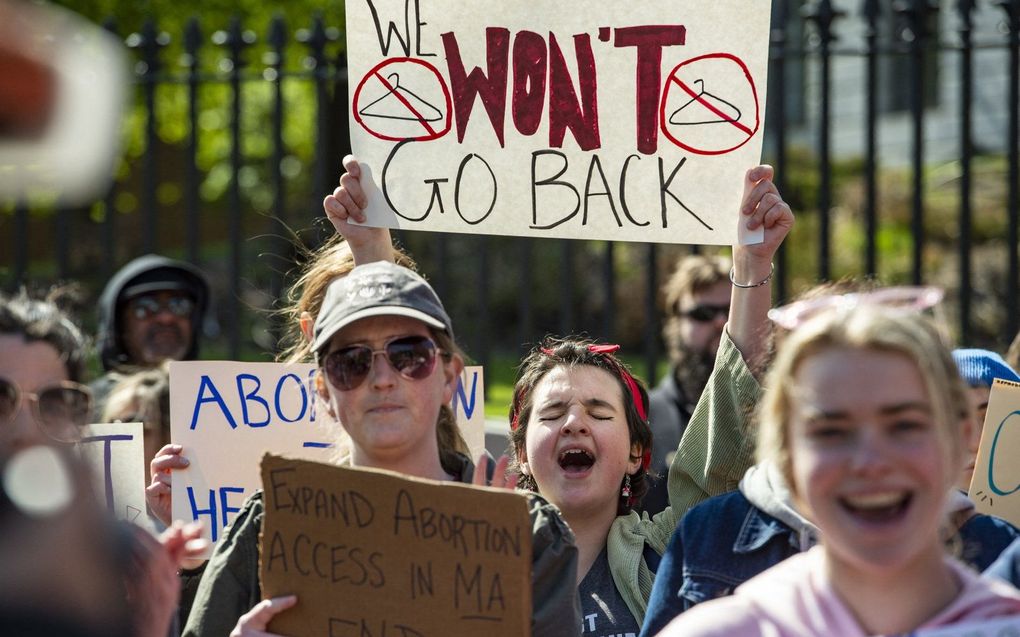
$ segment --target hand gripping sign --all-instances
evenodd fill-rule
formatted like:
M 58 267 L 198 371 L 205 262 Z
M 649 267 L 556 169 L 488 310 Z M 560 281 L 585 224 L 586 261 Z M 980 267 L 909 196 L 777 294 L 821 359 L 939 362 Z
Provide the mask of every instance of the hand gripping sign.
M 737 242 L 737 218 L 745 171 L 760 162 L 764 113 L 770 6 L 766 0 L 675 0 L 627 5 L 625 12 L 616 0 L 589 0 L 580 12 L 575 4 L 546 0 L 511 0 L 483 5 L 474 0 L 352 0 L 346 3 L 352 146 L 362 163 L 371 225 L 452 232 L 613 240 L 726 244 Z M 760 231 L 738 239 L 745 242 L 760 241 Z

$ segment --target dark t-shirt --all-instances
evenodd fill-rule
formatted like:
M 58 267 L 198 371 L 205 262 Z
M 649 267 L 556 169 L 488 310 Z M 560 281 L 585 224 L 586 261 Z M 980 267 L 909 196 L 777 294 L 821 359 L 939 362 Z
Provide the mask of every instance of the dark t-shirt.
M 640 628 L 615 585 L 609 566 L 607 551 L 605 546 L 582 581 L 578 589 L 580 598 L 582 619 L 581 634 L 585 637 L 637 637 Z

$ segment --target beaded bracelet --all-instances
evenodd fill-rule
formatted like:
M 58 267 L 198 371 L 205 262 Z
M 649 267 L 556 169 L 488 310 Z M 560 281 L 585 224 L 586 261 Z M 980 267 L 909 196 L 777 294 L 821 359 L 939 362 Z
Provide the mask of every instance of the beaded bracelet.
M 770 262 L 770 272 L 764 279 L 759 282 L 750 284 L 741 284 L 736 282 L 734 277 L 735 273 L 735 269 L 731 266 L 729 273 L 729 280 L 734 287 L 745 289 L 755 288 L 763 286 L 770 282 L 775 271 L 775 267 L 774 262 Z

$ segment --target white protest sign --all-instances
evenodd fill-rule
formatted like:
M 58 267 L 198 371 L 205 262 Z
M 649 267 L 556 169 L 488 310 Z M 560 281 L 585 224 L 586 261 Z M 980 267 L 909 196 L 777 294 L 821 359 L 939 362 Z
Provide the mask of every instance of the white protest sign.
M 170 364 L 171 440 L 183 446 L 182 455 L 190 461 L 188 468 L 173 472 L 172 495 L 173 518 L 187 521 L 202 520 L 205 524 L 205 537 L 216 543 L 247 496 L 260 487 L 259 463 L 263 454 L 269 452 L 321 461 L 330 460 L 337 436 L 335 427 L 323 413 L 316 414 L 315 367 L 310 364 L 219 362 L 174 362 Z
M 476 461 L 485 450 L 484 378 L 483 368 L 479 366 L 467 366 L 462 372 L 453 398 L 452 405 L 455 418 L 464 439 L 470 449 L 472 460 Z
M 714 244 L 760 242 L 762 233 L 737 230 L 745 170 L 760 163 L 766 91 L 770 4 L 767 0 L 669 0 L 640 3 L 588 0 L 581 4 L 551 0 L 506 0 L 491 3 L 472 0 L 347 0 L 346 19 L 352 146 L 362 165 L 370 225 L 450 232 L 631 241 Z
M 78 446 L 82 458 L 92 471 L 97 497 L 115 517 L 148 526 L 144 490 L 147 475 L 144 456 L 143 423 L 128 423 L 92 424 L 83 429 L 81 441 Z
M 907 637 L 1020 637 L 1020 616 L 1012 616 L 993 619 L 958 623 L 950 626 L 922 630 L 912 633 Z
M 1020 464 L 1016 461 L 1020 452 L 1020 384 L 996 378 L 991 390 L 979 449 L 968 495 L 979 512 L 1000 517 L 1015 525 L 1020 525 Z
M 322 408 L 315 398 L 315 366 L 311 364 L 220 362 L 174 362 L 170 364 L 171 420 L 171 441 L 184 447 L 182 454 L 191 462 L 187 469 L 173 472 L 172 517 L 186 521 L 201 520 L 205 522 L 205 537 L 215 544 L 247 496 L 260 487 L 259 463 L 265 452 L 324 462 L 336 456 L 333 445 L 339 435 L 338 425 L 316 410 Z M 456 419 L 475 458 L 484 450 L 484 408 L 482 371 L 480 367 L 465 368 L 455 393 L 453 404 Z

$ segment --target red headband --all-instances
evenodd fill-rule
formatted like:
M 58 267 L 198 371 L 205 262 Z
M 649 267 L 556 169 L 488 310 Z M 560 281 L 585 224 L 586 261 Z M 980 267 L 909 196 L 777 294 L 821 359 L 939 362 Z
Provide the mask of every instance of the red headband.
M 647 425 L 648 418 L 646 408 L 641 398 L 641 394 L 636 381 L 630 373 L 612 356 L 606 356 L 606 360 L 610 362 L 617 371 L 630 393 L 633 404 L 642 422 Z M 620 344 L 590 344 L 586 347 L 590 352 L 603 355 L 612 355 L 620 349 Z M 519 403 L 523 396 L 523 389 L 514 396 L 513 403 L 514 411 L 510 425 L 513 432 L 519 425 Z M 649 470 L 651 460 L 651 448 L 644 450 L 642 458 L 642 469 Z M 554 356 L 555 350 L 548 348 L 541 348 L 542 353 L 548 356 Z

